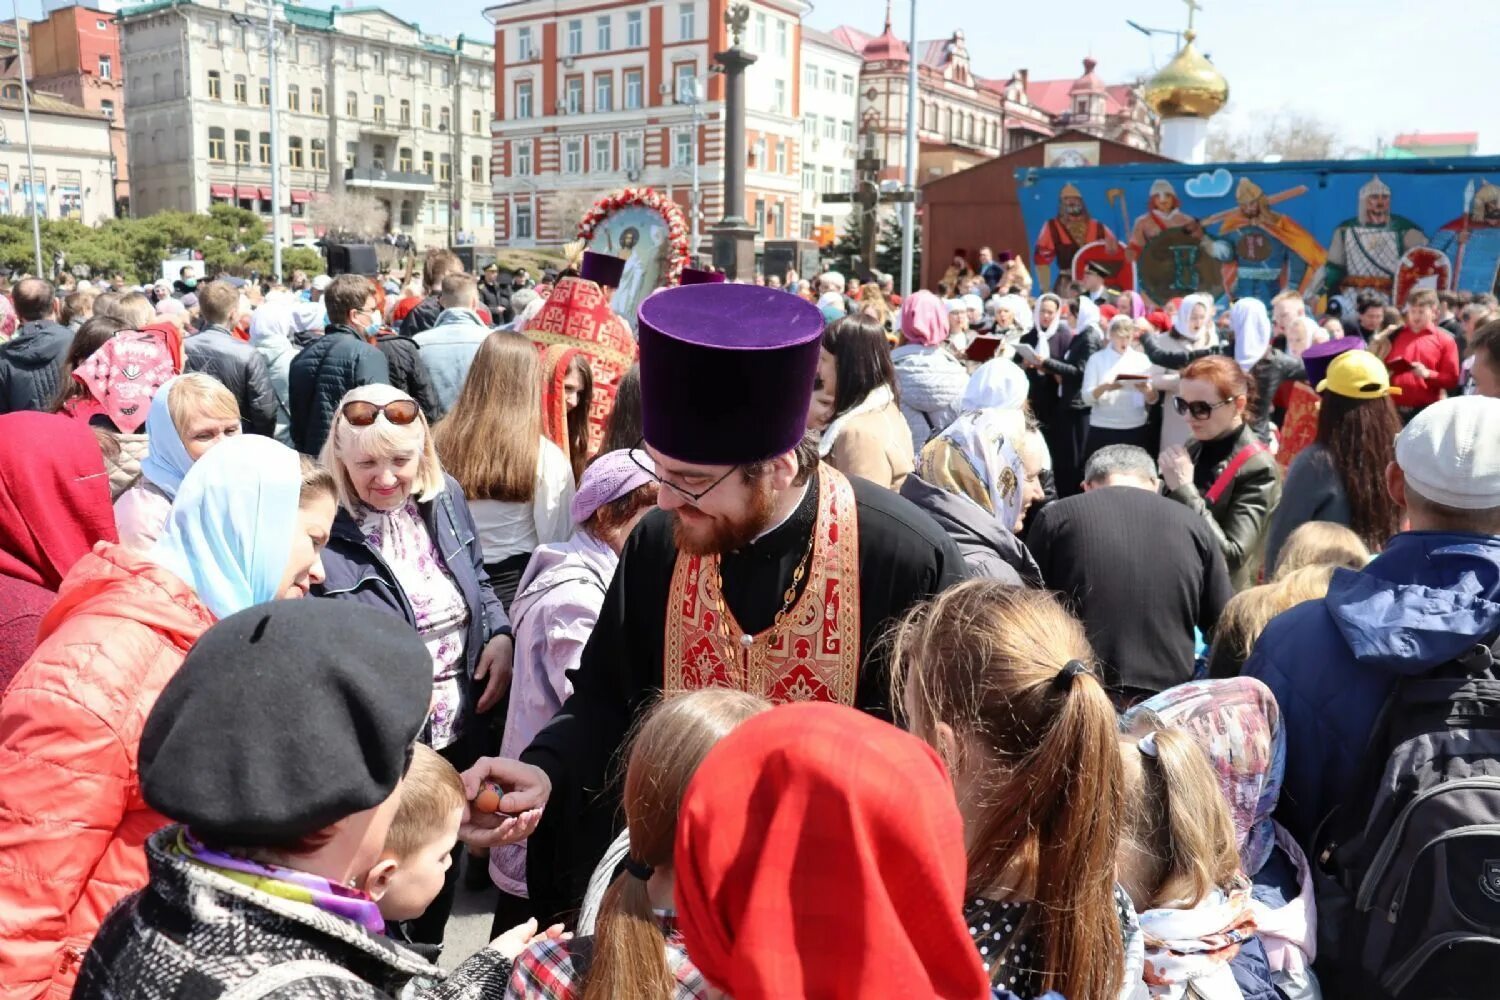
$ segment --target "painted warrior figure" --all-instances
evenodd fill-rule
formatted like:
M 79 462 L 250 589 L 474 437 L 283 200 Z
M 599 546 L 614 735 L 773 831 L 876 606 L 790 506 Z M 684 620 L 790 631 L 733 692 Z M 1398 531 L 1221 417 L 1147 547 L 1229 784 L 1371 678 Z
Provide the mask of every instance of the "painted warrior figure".
M 1427 245 L 1427 237 L 1415 223 L 1403 217 L 1391 215 L 1391 189 L 1377 176 L 1372 176 L 1371 180 L 1360 189 L 1358 215 L 1341 223 L 1330 236 L 1325 274 L 1325 289 L 1328 294 L 1369 289 L 1381 292 L 1389 298 L 1393 295 L 1395 278 L 1402 258 L 1407 251 Z
M 1070 276 L 1074 256 L 1083 245 L 1103 240 L 1112 253 L 1118 240 L 1115 234 L 1102 222 L 1092 219 L 1079 189 L 1070 183 L 1060 190 L 1058 214 L 1043 226 L 1034 248 L 1033 258 L 1037 268 L 1040 288 L 1052 288 L 1052 274 L 1050 265 L 1056 264 L 1058 278 Z
M 1136 219 L 1127 246 L 1127 252 L 1132 261 L 1137 260 L 1150 240 L 1168 229 L 1180 227 L 1189 230 L 1198 224 L 1198 220 L 1181 210 L 1180 201 L 1172 184 L 1167 179 L 1158 179 L 1151 185 L 1148 211 Z
M 1469 291 L 1494 293 L 1500 286 L 1500 186 L 1482 179 L 1465 214 L 1443 226 L 1432 242 L 1435 248 L 1444 252 L 1454 261 L 1455 287 Z
M 1225 292 L 1234 298 L 1254 297 L 1267 304 L 1284 288 L 1294 288 L 1305 295 L 1328 255 L 1314 237 L 1297 222 L 1271 208 L 1272 201 L 1256 183 L 1242 176 L 1236 190 L 1237 208 L 1225 214 L 1218 234 L 1228 240 L 1228 258 L 1222 262 Z

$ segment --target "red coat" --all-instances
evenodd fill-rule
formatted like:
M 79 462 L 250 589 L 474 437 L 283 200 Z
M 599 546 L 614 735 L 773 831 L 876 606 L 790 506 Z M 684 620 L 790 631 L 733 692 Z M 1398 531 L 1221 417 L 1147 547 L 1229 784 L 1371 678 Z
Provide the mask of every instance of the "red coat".
M 104 916 L 122 897 L 147 884 L 144 839 L 167 822 L 144 803 L 136 771 L 139 741 L 147 714 L 189 648 L 214 619 L 187 584 L 142 556 L 110 543 L 99 543 L 64 579 L 55 605 L 42 620 L 36 652 L 13 679 L 0 705 L 0 1000 L 65 1000 L 70 996 L 78 966 Z
M 1433 326 L 1416 333 L 1406 326 L 1395 335 L 1391 350 L 1385 360 L 1391 384 L 1403 390 L 1399 396 L 1394 397 L 1397 405 L 1404 408 L 1429 406 L 1443 398 L 1443 390 L 1454 391 L 1459 385 L 1460 371 L 1457 345 L 1452 336 Z M 1412 363 L 1422 363 L 1431 374 L 1424 380 L 1411 370 Z

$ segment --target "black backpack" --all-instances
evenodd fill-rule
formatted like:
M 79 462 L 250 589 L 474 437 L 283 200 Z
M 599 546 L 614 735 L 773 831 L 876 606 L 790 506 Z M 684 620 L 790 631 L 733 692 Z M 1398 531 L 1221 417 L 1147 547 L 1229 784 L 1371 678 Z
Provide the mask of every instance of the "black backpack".
M 1332 996 L 1399 1000 L 1500 997 L 1500 641 L 1500 636 L 1425 675 L 1402 680 L 1388 699 L 1376 723 L 1356 794 L 1322 823 L 1316 841 L 1319 969 Z

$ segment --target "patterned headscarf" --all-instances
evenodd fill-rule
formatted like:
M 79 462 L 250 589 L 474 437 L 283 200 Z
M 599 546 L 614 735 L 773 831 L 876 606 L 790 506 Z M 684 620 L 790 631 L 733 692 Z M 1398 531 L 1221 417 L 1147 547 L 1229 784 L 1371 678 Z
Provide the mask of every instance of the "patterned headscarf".
M 7 341 L 13 336 L 18 326 L 18 319 L 11 301 L 8 297 L 0 295 L 0 343 Z
M 128 434 L 136 433 L 146 421 L 151 402 L 160 387 L 177 374 L 168 341 L 158 330 L 118 332 L 73 371 L 72 377 L 86 387 L 118 430 Z
M 929 347 L 941 344 L 948 338 L 949 332 L 947 310 L 940 298 L 926 290 L 918 290 L 903 300 L 901 310 L 901 328 L 903 336 L 908 343 Z
M 631 457 L 627 449 L 619 449 L 601 455 L 590 464 L 584 474 L 570 505 L 570 513 L 574 524 L 581 524 L 602 506 L 625 496 L 641 486 L 653 481 L 651 475 Z
M 964 413 L 924 447 L 919 457 L 918 473 L 921 478 L 947 492 L 967 498 L 998 519 L 1008 530 L 1015 524 L 1022 510 L 1025 470 L 1019 451 L 1020 434 L 1024 432 L 1024 422 L 1017 410 L 982 409 Z
M 1286 746 L 1277 703 L 1269 688 L 1256 679 L 1242 677 L 1229 679 L 1194 681 L 1164 690 L 1125 714 L 1126 725 L 1140 712 L 1152 711 L 1165 725 L 1186 729 L 1196 737 L 1209 756 L 1230 809 L 1240 849 L 1242 869 L 1253 876 L 1266 862 L 1276 841 L 1272 816 L 1278 800 L 1285 770 Z

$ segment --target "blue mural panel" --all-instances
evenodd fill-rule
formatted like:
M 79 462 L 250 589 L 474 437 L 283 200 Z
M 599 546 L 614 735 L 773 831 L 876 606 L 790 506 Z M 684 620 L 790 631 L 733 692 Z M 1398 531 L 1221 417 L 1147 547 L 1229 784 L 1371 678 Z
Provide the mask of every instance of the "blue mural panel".
M 1500 156 L 1441 159 L 1208 164 L 1151 164 L 1017 170 L 1016 179 L 1038 289 L 1091 270 L 1104 275 L 1110 287 L 1136 290 L 1157 305 L 1193 292 L 1208 292 L 1225 301 L 1248 296 L 1267 301 L 1283 289 L 1295 288 L 1311 301 L 1373 289 L 1400 305 L 1414 288 L 1455 289 L 1500 294 Z

